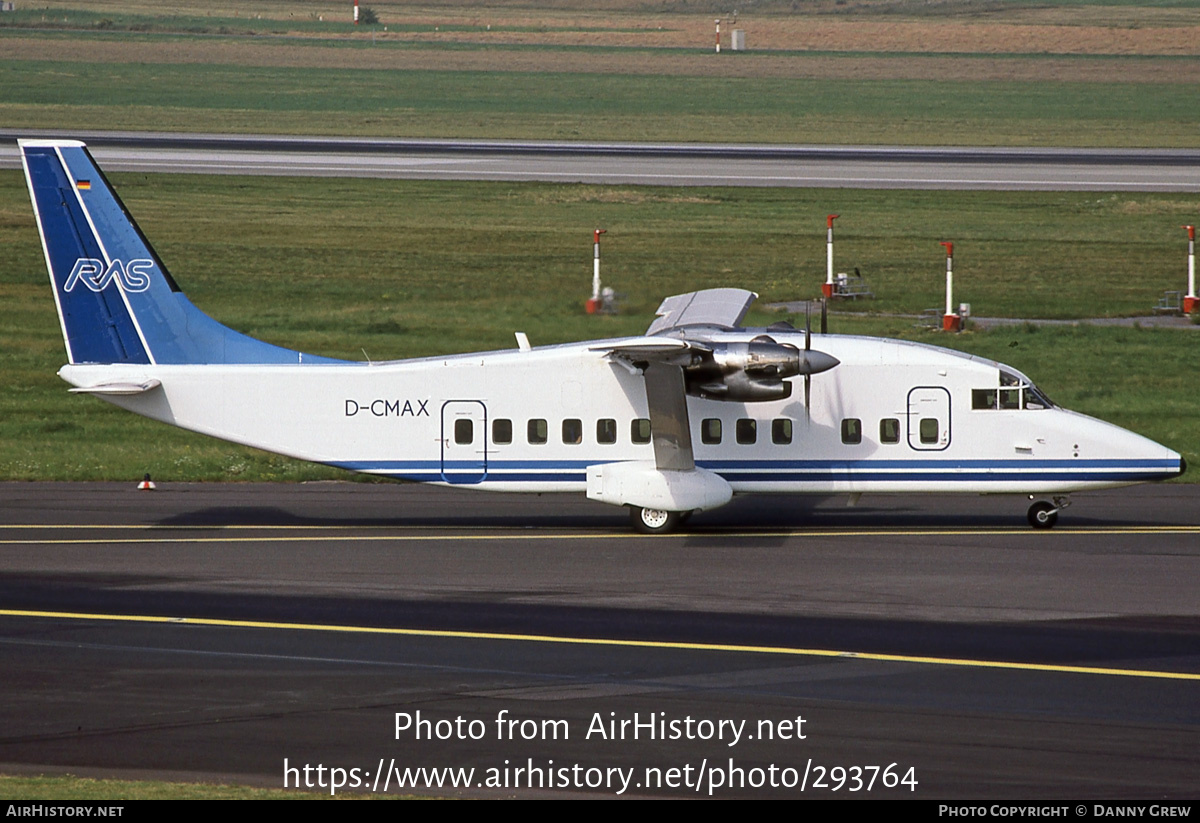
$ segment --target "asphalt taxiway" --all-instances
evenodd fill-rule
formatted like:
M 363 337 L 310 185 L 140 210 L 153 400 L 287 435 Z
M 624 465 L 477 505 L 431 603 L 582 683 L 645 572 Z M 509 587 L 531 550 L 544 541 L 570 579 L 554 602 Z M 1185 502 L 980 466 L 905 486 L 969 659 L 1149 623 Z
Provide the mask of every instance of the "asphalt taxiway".
M 508 496 L 395 484 L 173 485 L 145 494 L 126 484 L 0 484 L 0 729 L 0 771 L 176 777 L 282 786 L 290 774 L 314 784 L 334 774 L 393 791 L 407 768 L 474 768 L 476 772 L 419 776 L 468 783 L 433 791 L 454 796 L 633 795 L 978 798 L 1192 798 L 1200 755 L 1200 602 L 1192 585 L 1200 568 L 1200 489 L 1179 483 L 1079 495 L 1052 532 L 1029 529 L 1019 497 L 867 496 L 853 509 L 841 498 L 748 498 L 694 518 L 686 535 L 644 538 L 628 533 L 623 512 L 568 496 Z

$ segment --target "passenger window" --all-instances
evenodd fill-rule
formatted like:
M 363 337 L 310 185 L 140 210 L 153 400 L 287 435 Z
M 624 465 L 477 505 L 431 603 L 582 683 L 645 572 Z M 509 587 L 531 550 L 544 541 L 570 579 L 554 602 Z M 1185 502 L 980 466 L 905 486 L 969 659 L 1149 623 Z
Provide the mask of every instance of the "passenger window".
M 582 441 L 582 421 L 578 419 L 565 419 L 562 424 L 562 442 L 565 444 L 580 444 Z
M 793 428 L 791 419 L 776 419 L 772 421 L 772 442 L 777 445 L 787 445 L 791 443 L 793 438 Z
M 940 426 L 937 418 L 922 418 L 919 424 L 919 435 L 921 443 L 926 444 L 933 444 L 938 442 L 938 438 Z
M 512 429 L 512 421 L 508 419 L 493 419 L 492 436 L 493 443 L 498 444 L 510 444 L 512 441 L 513 430 Z
M 881 443 L 890 444 L 898 443 L 900 440 L 900 428 L 898 419 L 890 418 L 880 420 L 879 435 Z
M 862 440 L 862 431 L 860 419 L 843 419 L 841 423 L 841 438 L 843 443 L 848 444 L 860 444 Z
M 473 421 L 469 419 L 456 419 L 454 427 L 454 439 L 456 444 L 465 445 L 472 443 L 473 439 Z
M 997 406 L 997 390 L 993 389 L 977 389 L 972 391 L 972 409 L 977 410 L 982 410 L 995 409 Z
M 548 428 L 546 419 L 532 419 L 528 421 L 527 430 L 527 439 L 530 444 L 543 444 L 547 443 L 548 437 Z
M 651 429 L 650 420 L 645 418 L 633 419 L 631 426 L 631 441 L 636 444 L 645 444 L 651 442 Z
M 702 419 L 701 428 L 701 441 L 705 444 L 719 444 L 722 439 L 722 427 L 720 419 L 712 418 Z
M 615 419 L 601 419 L 597 421 L 596 432 L 597 442 L 603 444 L 612 444 L 616 442 L 617 438 L 617 425 Z
M 751 445 L 756 443 L 757 437 L 757 425 L 755 420 L 751 419 L 740 419 L 736 421 L 735 432 L 736 442 L 743 445 Z

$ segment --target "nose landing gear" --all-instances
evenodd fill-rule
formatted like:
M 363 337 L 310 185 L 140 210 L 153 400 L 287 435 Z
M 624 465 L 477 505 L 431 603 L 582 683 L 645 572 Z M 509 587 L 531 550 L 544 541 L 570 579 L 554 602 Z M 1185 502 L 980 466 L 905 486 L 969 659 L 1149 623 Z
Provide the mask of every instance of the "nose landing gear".
M 1043 500 L 1035 502 L 1028 508 L 1027 519 L 1031 526 L 1038 529 L 1050 529 L 1056 524 L 1059 511 L 1069 506 L 1071 502 L 1068 498 L 1060 496 L 1053 497 L 1053 503 Z M 1034 496 L 1030 495 L 1031 501 Z

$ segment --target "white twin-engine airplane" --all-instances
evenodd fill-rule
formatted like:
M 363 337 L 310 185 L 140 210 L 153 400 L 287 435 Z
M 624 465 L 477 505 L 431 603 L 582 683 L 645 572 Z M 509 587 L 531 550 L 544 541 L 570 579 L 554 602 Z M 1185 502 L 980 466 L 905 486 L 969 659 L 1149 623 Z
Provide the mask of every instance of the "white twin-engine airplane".
M 1129 431 L 1056 406 L 1022 373 L 994 361 L 905 341 L 799 332 L 788 326 L 746 330 L 738 326 L 756 295 L 740 289 L 711 289 L 667 298 L 644 336 L 532 348 L 520 333 L 516 350 L 372 363 L 336 360 L 285 349 L 238 334 L 197 310 L 179 289 L 81 142 L 25 140 L 19 142 L 69 357 L 59 375 L 79 391 L 162 422 L 287 456 L 399 479 L 500 491 L 572 492 L 632 510 L 633 524 L 643 532 L 669 532 L 694 512 L 723 506 L 736 493 L 1014 493 L 1055 498 L 1033 502 L 1027 517 L 1034 527 L 1051 528 L 1068 492 L 1167 479 L 1185 471 L 1182 455 Z

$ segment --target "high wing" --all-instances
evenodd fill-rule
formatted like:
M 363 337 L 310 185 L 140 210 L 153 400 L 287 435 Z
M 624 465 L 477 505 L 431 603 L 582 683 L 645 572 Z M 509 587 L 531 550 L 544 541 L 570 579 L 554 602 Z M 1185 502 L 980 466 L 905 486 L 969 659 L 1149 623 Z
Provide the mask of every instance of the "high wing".
M 733 288 L 720 288 L 703 290 L 669 297 L 664 300 L 656 312 L 657 317 L 646 333 L 652 335 L 692 326 L 726 329 L 737 328 L 751 305 L 758 295 L 751 291 Z
M 687 407 L 687 395 L 741 403 L 789 398 L 792 388 L 787 378 L 804 374 L 806 383 L 811 375 L 837 366 L 837 358 L 810 348 L 811 335 L 806 335 L 805 350 L 763 334 L 746 339 L 722 339 L 721 333 L 735 331 L 757 295 L 744 289 L 723 288 L 697 291 L 664 299 L 645 337 L 615 341 L 591 347 L 644 378 L 655 459 L 654 467 L 641 463 L 608 464 L 589 468 L 589 497 L 642 509 L 644 514 L 634 522 L 647 531 L 665 530 L 674 523 L 655 526 L 665 515 L 723 505 L 733 494 L 727 482 L 716 474 L 696 466 Z

